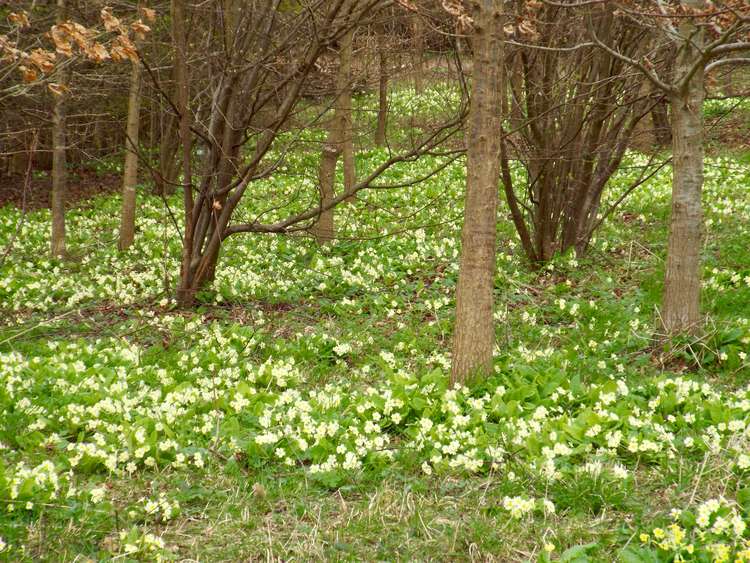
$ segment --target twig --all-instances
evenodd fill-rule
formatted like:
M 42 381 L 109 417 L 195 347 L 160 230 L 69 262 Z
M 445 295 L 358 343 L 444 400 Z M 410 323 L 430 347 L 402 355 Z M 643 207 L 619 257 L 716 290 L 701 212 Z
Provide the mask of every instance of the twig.
M 4 265 L 5 261 L 10 253 L 25 221 L 27 213 L 27 197 L 29 189 L 33 162 L 33 156 L 35 153 L 39 135 L 39 131 L 35 130 L 34 134 L 28 155 L 29 155 L 25 175 L 22 199 L 22 213 L 17 224 L 16 229 L 6 247 L 5 251 L 0 259 L 0 268 Z

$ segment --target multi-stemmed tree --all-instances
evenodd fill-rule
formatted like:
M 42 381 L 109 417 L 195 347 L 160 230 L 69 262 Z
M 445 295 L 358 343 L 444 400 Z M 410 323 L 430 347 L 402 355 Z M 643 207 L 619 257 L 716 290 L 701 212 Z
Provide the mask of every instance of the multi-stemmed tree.
M 290 145 L 284 143 L 295 133 L 320 123 L 322 118 L 318 111 L 300 125 L 291 119 L 302 106 L 304 88 L 322 54 L 335 45 L 346 45 L 353 30 L 368 23 L 392 3 L 385 0 L 311 0 L 297 3 L 248 1 L 230 17 L 220 17 L 214 29 L 201 39 L 208 44 L 200 63 L 205 82 L 201 86 L 211 97 L 201 108 L 209 108 L 199 115 L 189 106 L 190 74 L 200 66 L 194 61 L 188 69 L 187 12 L 184 1 L 174 0 L 172 5 L 176 99 L 172 105 L 180 120 L 180 140 L 182 148 L 184 212 L 183 252 L 178 297 L 183 306 L 191 304 L 197 292 L 212 281 L 223 243 L 228 237 L 242 233 L 284 233 L 310 230 L 324 212 L 349 199 L 359 191 L 370 187 L 385 170 L 402 161 L 414 159 L 424 152 L 440 146 L 461 129 L 461 114 L 427 131 L 419 141 L 392 153 L 372 171 L 357 178 L 348 177 L 343 191 L 334 195 L 314 193 L 306 208 L 274 222 L 265 223 L 260 220 L 236 221 L 234 215 L 244 198 L 251 197 L 254 183 L 273 174 L 283 162 Z M 209 1 L 194 9 L 205 11 L 196 17 L 208 18 L 210 13 L 226 15 L 224 7 Z M 339 121 L 335 141 L 337 148 L 347 141 L 347 125 Z M 203 154 L 193 168 L 195 144 Z M 340 105 L 337 109 L 342 121 L 349 109 Z M 340 82 L 341 86 L 351 87 L 344 78 Z
M 472 111 L 467 138 L 467 188 L 457 300 L 452 379 L 462 380 L 479 371 L 486 372 L 491 368 L 494 343 L 493 301 L 498 183 L 502 183 L 512 218 L 526 255 L 532 263 L 544 262 L 571 248 L 583 253 L 596 226 L 601 198 L 605 185 L 621 162 L 634 127 L 653 105 L 648 96 L 640 96 L 637 77 L 622 61 L 583 40 L 585 34 L 584 15 L 551 3 L 474 2 L 470 13 L 458 2 L 448 8 L 458 21 L 471 22 L 472 72 Z M 649 44 L 645 33 L 617 23 L 612 6 L 587 6 L 584 13 L 591 16 L 597 29 L 630 53 L 643 53 Z M 512 161 L 520 161 L 526 174 L 524 183 L 513 180 Z M 498 20 L 504 21 L 500 31 L 491 26 Z
M 503 128 L 498 126 L 501 174 L 513 220 L 528 258 L 543 261 L 570 247 L 583 251 L 595 227 L 599 225 L 599 203 L 604 186 L 621 161 L 635 124 L 660 101 L 640 94 L 644 77 L 670 103 L 672 124 L 673 196 L 661 323 L 668 335 L 693 331 L 700 327 L 701 190 L 703 181 L 703 106 L 706 73 L 717 67 L 750 62 L 749 51 L 750 7 L 743 1 L 708 2 L 703 0 L 665 1 L 577 2 L 518 2 L 513 11 L 515 25 L 504 26 L 507 73 L 498 90 L 511 93 Z M 492 295 L 494 266 L 495 172 L 488 167 L 481 183 L 471 172 L 486 169 L 469 164 L 467 194 L 454 343 L 453 380 L 463 380 L 477 371 L 487 372 L 491 366 L 494 337 Z M 499 20 L 509 2 L 474 2 L 474 78 L 471 123 L 490 123 L 477 117 L 489 98 L 482 97 L 484 81 L 490 76 L 480 38 L 486 29 L 485 10 L 494 10 Z M 468 148 L 470 162 L 475 151 L 490 161 L 495 153 L 492 145 L 481 146 L 485 136 L 478 129 L 470 132 Z M 527 183 L 521 191 L 514 185 L 508 162 L 517 157 L 525 164 Z M 455 14 L 466 14 L 460 3 L 453 3 Z M 476 203 L 477 185 L 483 186 L 483 195 Z M 678 53 L 674 64 L 663 56 Z
M 589 37 L 602 50 L 636 70 L 671 101 L 673 177 L 671 214 L 662 310 L 660 321 L 667 335 L 695 332 L 701 328 L 700 295 L 701 291 L 702 205 L 704 138 L 703 108 L 706 86 L 706 75 L 713 69 L 729 64 L 750 63 L 750 6 L 743 0 L 710 1 L 706 0 L 681 0 L 653 2 L 633 0 L 617 2 L 620 16 L 630 24 L 657 33 L 663 42 L 673 47 L 677 53 L 676 61 L 669 72 L 663 72 L 647 58 L 633 58 L 597 34 L 589 19 Z
M 502 182 L 512 218 L 527 258 L 534 264 L 543 263 L 573 248 L 579 255 L 585 252 L 599 219 L 601 198 L 609 180 L 619 167 L 636 127 L 659 100 L 641 92 L 641 78 L 626 63 L 586 41 L 585 19 L 590 20 L 598 35 L 606 37 L 631 57 L 642 57 L 654 49 L 647 31 L 629 25 L 615 14 L 613 5 L 603 4 L 588 7 L 585 12 L 567 10 L 557 4 L 540 4 L 531 10 L 525 2 L 515 3 L 515 19 L 524 23 L 509 28 L 505 59 L 509 109 L 506 123 L 498 133 L 501 137 Z M 522 181 L 515 181 L 511 172 L 513 161 L 521 162 L 524 172 Z

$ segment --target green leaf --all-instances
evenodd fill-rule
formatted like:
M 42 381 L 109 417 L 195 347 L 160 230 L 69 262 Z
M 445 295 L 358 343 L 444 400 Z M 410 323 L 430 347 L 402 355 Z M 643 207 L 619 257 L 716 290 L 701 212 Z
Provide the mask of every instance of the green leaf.
M 717 423 L 724 422 L 727 417 L 727 414 L 723 405 L 719 403 L 712 403 L 708 405 L 708 411 L 710 415 L 712 422 Z
M 685 528 L 691 528 L 696 526 L 696 518 L 694 514 L 688 510 L 684 510 L 680 516 L 680 521 Z
M 551 561 L 549 555 L 546 551 L 542 551 L 537 560 L 537 563 L 550 563 Z
M 415 395 L 415 396 L 411 398 L 410 402 L 411 406 L 415 411 L 419 412 L 423 411 L 427 404 L 426 400 L 423 397 Z
M 652 551 L 642 548 L 629 547 L 620 553 L 619 557 L 620 563 L 658 563 L 658 557 Z
M 750 488 L 741 488 L 737 493 L 736 498 L 738 504 L 742 507 L 745 512 L 750 514 Z
M 734 327 L 722 333 L 721 338 L 721 344 L 727 344 L 740 341 L 744 334 L 743 329 L 738 327 Z
M 576 373 L 572 378 L 570 382 L 570 391 L 576 396 L 580 395 L 583 389 L 582 387 L 580 374 Z
M 662 399 L 661 404 L 662 411 L 666 414 L 671 414 L 674 410 L 678 402 L 677 397 L 675 392 L 670 392 Z
M 595 548 L 598 544 L 594 542 L 586 544 L 574 546 L 564 551 L 561 555 L 559 561 L 562 563 L 585 563 L 589 562 L 588 552 Z

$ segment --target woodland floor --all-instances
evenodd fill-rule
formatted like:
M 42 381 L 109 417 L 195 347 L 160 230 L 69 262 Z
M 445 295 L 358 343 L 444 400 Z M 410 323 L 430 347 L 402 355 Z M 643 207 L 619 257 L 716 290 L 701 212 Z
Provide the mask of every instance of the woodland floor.
M 665 344 L 655 328 L 664 266 L 671 173 L 667 167 L 641 188 L 604 224 L 586 258 L 561 257 L 544 271 L 528 268 L 504 208 L 498 230 L 496 375 L 470 389 L 446 389 L 465 165 L 458 160 L 417 190 L 367 193 L 338 211 L 339 241 L 323 249 L 304 237 L 237 236 L 227 242 L 214 288 L 202 294 L 196 311 L 178 310 L 172 300 L 180 244 L 161 200 L 141 190 L 136 245 L 125 254 L 116 251 L 119 200 L 113 179 L 88 178 L 67 220 L 71 258 L 64 263 L 47 257 L 48 214 L 40 193 L 26 215 L 13 205 L 0 206 L 0 249 L 4 249 L 21 223 L 20 233 L 0 274 L 0 561 L 170 560 L 201 561 L 297 560 L 667 562 L 679 555 L 698 561 L 718 560 L 719 544 L 740 554 L 750 536 L 750 278 L 750 154 L 715 142 L 706 160 L 704 278 L 705 335 Z M 277 177 L 261 183 L 242 213 L 251 214 L 294 195 L 300 183 L 315 181 L 317 154 L 303 151 Z M 611 184 L 606 202 L 613 201 L 647 159 L 633 151 Z M 420 175 L 438 163 L 430 157 L 391 171 L 391 179 Z M 383 154 L 362 148 L 357 159 L 361 172 L 374 167 Z M 423 101 L 427 111 L 445 102 L 430 90 Z M 745 138 L 748 129 L 723 133 L 719 141 Z

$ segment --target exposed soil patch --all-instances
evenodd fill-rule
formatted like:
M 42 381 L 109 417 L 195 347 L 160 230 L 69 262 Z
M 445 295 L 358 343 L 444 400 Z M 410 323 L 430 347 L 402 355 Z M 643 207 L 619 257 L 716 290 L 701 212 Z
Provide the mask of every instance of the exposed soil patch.
M 121 175 L 110 173 L 100 175 L 93 171 L 83 169 L 79 169 L 69 178 L 67 200 L 69 206 L 73 206 L 79 202 L 101 194 L 117 192 L 120 188 L 121 180 Z M 26 208 L 30 210 L 37 209 L 49 208 L 52 185 L 51 176 L 47 173 L 42 176 L 31 179 L 26 195 Z M 19 208 L 23 207 L 25 186 L 25 179 L 23 175 L 0 175 L 0 207 L 7 205 L 13 205 Z

